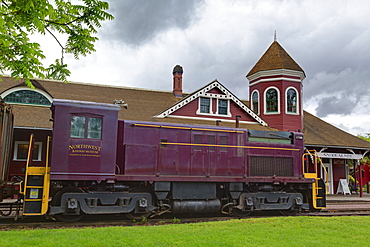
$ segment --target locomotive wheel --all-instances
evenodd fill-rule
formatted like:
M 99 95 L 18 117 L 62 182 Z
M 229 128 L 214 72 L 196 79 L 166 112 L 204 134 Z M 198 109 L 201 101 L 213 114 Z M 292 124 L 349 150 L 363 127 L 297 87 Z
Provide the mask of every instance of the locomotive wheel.
M 243 211 L 239 209 L 235 208 L 232 208 L 232 212 L 231 212 L 233 216 L 240 217 L 246 217 L 250 215 L 252 211 L 251 210 Z
M 286 210 L 280 210 L 280 212 L 282 215 L 289 216 L 293 216 L 300 212 L 301 210 L 301 208 L 297 205 L 296 200 L 299 198 L 294 199 L 294 201 L 293 205 L 290 209 Z
M 151 212 L 139 213 L 135 213 L 135 208 L 134 210 L 126 214 L 127 218 L 131 219 L 132 220 L 136 220 L 134 221 L 140 220 L 138 221 L 145 219 L 143 218 L 147 218 L 150 216 Z M 137 187 L 132 189 L 128 192 L 137 193 L 141 193 L 145 192 L 146 193 L 150 193 L 152 196 L 154 202 L 154 196 L 152 192 L 148 189 L 144 187 Z
M 8 210 L 6 211 L 0 211 L 0 216 L 9 216 L 12 212 L 12 205 L 10 205 Z
M 53 198 L 51 202 L 51 205 L 54 206 L 61 206 L 61 199 L 64 193 L 85 193 L 84 191 L 76 187 L 66 187 L 57 192 L 57 193 Z M 58 214 L 52 216 L 58 220 L 64 222 L 75 222 L 81 220 L 86 215 L 81 210 L 79 215 L 70 215 Z

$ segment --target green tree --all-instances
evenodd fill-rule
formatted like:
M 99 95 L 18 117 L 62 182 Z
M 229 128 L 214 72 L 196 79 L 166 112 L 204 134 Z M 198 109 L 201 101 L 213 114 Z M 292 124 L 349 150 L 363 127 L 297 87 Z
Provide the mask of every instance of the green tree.
M 366 133 L 364 136 L 359 134 L 356 136 L 358 137 L 369 142 L 370 142 L 370 133 Z
M 356 136 L 358 137 L 369 142 L 370 142 L 370 133 L 366 133 L 364 136 L 359 134 Z M 366 157 L 364 157 L 361 161 L 362 164 L 370 166 L 370 159 L 367 155 Z
M 106 11 L 110 7 L 107 2 L 96 0 L 84 0 L 78 1 L 72 0 L 0 0 L 0 73 L 6 72 L 11 73 L 12 78 L 24 78 L 27 85 L 33 87 L 29 79 L 36 78 L 47 78 L 61 80 L 65 80 L 70 74 L 66 64 L 63 62 L 64 54 L 73 54 L 74 58 L 78 60 L 80 56 L 85 56 L 95 51 L 94 44 L 98 39 L 94 35 L 101 26 L 101 23 L 106 20 L 112 20 L 114 17 Z M 61 57 L 48 67 L 43 65 L 41 61 L 45 56 L 39 43 L 31 42 L 30 37 L 35 34 L 51 35 L 61 48 Z M 66 38 L 66 42 L 62 42 L 56 36 Z

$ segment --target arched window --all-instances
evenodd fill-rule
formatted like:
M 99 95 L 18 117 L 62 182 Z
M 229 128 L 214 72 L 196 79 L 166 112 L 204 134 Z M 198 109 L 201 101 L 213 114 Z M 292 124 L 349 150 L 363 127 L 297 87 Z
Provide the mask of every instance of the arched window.
M 286 108 L 287 113 L 297 113 L 298 111 L 298 95 L 296 90 L 292 88 L 289 88 L 286 92 Z
M 275 88 L 271 88 L 267 90 L 265 94 L 265 109 L 266 113 L 278 113 L 279 111 L 279 97 L 278 90 Z
M 255 113 L 259 114 L 259 96 L 258 91 L 254 91 L 252 94 L 252 109 Z
M 5 92 L 1 95 L 3 97 L 4 101 L 8 103 L 23 104 L 30 104 L 35 105 L 50 106 L 52 101 L 52 98 L 45 93 L 40 90 L 34 89 L 34 90 L 27 88 L 15 88 L 17 89 L 12 89 Z

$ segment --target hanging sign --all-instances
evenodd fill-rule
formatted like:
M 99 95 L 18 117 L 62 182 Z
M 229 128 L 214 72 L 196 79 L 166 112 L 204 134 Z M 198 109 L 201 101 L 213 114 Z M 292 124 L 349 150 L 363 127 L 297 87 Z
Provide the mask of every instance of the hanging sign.
M 354 159 L 358 160 L 363 158 L 364 157 L 360 154 L 356 154 L 340 153 L 331 153 L 319 152 L 318 155 L 321 158 L 329 158 L 346 159 Z

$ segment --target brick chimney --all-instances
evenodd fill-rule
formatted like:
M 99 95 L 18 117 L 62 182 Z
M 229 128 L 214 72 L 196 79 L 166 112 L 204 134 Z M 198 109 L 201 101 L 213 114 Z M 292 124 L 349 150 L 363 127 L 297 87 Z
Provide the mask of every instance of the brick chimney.
M 173 70 L 173 94 L 177 97 L 182 97 L 182 78 L 183 70 L 182 66 L 178 65 L 176 65 Z

